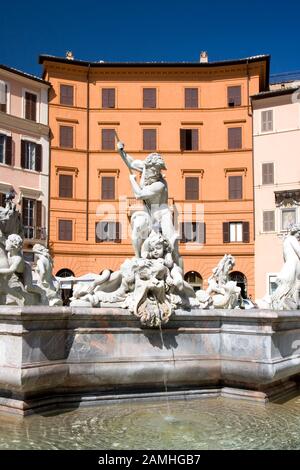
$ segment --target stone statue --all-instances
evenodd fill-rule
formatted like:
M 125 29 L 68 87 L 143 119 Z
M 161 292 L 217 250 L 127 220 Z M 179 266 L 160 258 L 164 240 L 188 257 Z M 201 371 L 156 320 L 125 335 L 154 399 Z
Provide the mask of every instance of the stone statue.
M 261 308 L 270 308 L 276 310 L 295 310 L 298 306 L 298 291 L 297 284 L 300 277 L 300 246 L 299 242 L 300 238 L 300 224 L 295 224 L 290 227 L 288 235 L 284 238 L 283 245 L 283 254 L 284 264 L 275 281 L 277 285 L 277 288 L 271 296 L 267 295 L 262 299 L 257 301 L 258 306 Z
M 38 280 L 37 283 L 38 287 L 43 291 L 48 301 L 49 306 L 59 306 L 63 305 L 61 298 L 59 297 L 57 289 L 54 284 L 54 278 L 52 274 L 53 262 L 48 249 L 44 246 L 40 244 L 35 244 L 32 250 L 36 257 L 36 263 L 35 272 Z
M 244 308 L 241 293 L 241 289 L 237 285 L 235 281 L 230 280 L 229 275 L 235 264 L 235 258 L 231 255 L 225 254 L 218 264 L 213 270 L 213 273 L 208 280 L 209 287 L 205 290 L 200 290 L 195 293 L 201 308 L 217 308 L 221 309 L 238 308 Z

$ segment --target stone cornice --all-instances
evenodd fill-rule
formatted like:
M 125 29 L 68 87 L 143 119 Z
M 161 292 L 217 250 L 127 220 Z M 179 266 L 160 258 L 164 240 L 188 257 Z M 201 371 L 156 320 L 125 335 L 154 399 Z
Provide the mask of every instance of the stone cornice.
M 12 131 L 15 131 L 26 134 L 27 133 L 33 134 L 39 136 L 49 137 L 49 127 L 43 124 L 32 121 L 8 114 L 0 112 L 0 127 L 3 127 Z

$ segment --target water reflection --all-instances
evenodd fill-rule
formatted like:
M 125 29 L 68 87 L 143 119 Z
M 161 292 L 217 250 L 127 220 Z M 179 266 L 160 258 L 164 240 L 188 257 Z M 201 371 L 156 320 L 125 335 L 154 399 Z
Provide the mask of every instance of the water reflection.
M 193 449 L 197 450 L 208 449 L 300 449 L 300 396 L 281 404 L 272 403 L 265 405 L 244 401 L 216 398 L 170 401 L 169 408 L 165 402 L 147 403 L 124 403 L 77 409 L 60 414 L 36 415 L 30 416 L 25 419 L 2 415 L 0 417 L 0 449 L 155 449 Z

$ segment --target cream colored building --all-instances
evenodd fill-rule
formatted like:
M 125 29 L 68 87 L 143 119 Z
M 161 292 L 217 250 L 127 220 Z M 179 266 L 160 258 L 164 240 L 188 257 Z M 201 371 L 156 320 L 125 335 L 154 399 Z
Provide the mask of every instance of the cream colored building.
M 276 287 L 275 280 L 277 274 L 283 265 L 282 240 L 290 224 L 295 222 L 300 223 L 300 87 L 300 83 L 295 82 L 291 83 L 272 86 L 270 91 L 260 93 L 252 97 L 253 114 L 254 176 L 255 230 L 255 299 L 262 298 L 266 293 L 270 294 Z

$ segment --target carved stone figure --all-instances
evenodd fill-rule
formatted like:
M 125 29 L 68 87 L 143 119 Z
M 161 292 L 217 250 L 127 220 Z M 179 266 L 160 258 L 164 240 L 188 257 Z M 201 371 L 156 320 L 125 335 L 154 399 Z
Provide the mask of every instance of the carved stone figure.
M 58 294 L 57 289 L 54 284 L 54 278 L 52 274 L 53 262 L 48 249 L 44 246 L 40 244 L 35 244 L 32 250 L 36 257 L 36 264 L 35 271 L 38 280 L 37 284 L 44 293 L 48 302 L 49 306 L 59 306 L 63 304 L 61 299 Z
M 235 308 L 244 308 L 241 293 L 241 289 L 237 285 L 235 281 L 230 280 L 229 275 L 235 264 L 234 256 L 225 254 L 218 264 L 216 268 L 213 269 L 213 274 L 208 280 L 209 285 L 206 291 L 202 290 L 197 291 L 196 295 L 201 307 L 204 308 L 220 308 L 224 309 Z

